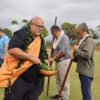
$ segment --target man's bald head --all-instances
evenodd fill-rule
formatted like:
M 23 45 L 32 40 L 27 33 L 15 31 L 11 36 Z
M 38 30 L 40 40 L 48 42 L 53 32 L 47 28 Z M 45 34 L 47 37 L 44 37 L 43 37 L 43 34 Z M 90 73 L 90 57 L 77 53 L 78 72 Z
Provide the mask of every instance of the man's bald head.
M 30 32 L 35 36 L 41 35 L 40 34 L 40 33 L 44 26 L 44 22 L 41 17 L 34 17 L 34 19 L 33 17 L 29 23 Z
M 30 24 L 34 23 L 34 24 L 42 26 L 44 26 L 44 22 L 42 18 L 37 16 L 37 17 L 32 18 L 30 22 Z

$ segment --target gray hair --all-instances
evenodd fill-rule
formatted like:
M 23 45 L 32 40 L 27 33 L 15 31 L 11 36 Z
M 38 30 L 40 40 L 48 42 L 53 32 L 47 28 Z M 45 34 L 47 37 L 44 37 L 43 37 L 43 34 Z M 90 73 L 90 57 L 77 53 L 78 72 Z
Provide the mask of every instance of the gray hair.
M 82 23 L 77 26 L 75 27 L 79 29 L 80 29 L 84 32 L 87 32 L 89 35 L 89 32 L 88 27 L 86 23 Z

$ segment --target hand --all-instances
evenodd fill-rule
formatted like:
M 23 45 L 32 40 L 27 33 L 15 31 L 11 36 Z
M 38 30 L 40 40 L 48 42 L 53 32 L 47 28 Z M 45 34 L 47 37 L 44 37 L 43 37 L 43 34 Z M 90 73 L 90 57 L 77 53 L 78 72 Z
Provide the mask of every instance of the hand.
M 5 58 L 5 57 L 6 56 L 2 56 L 1 58 L 3 62 Z
M 48 59 L 45 60 L 45 61 L 48 65 L 49 67 L 50 65 L 50 63 Z
M 72 48 L 75 50 L 79 48 L 80 47 L 76 45 Z
M 39 58 L 36 58 L 32 56 L 31 55 L 30 60 L 35 64 L 40 64 L 40 62 L 41 62 Z
M 33 63 L 36 64 L 40 64 L 40 62 L 41 62 L 39 58 L 34 58 Z
M 54 58 L 49 58 L 49 62 L 52 63 L 54 60 Z

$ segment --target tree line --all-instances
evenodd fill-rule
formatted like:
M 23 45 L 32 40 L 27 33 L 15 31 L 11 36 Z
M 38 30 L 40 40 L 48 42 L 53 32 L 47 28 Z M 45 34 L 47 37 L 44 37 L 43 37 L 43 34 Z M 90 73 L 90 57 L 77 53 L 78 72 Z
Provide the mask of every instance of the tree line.
M 78 36 L 76 32 L 75 31 L 75 26 L 77 25 L 69 22 L 64 22 L 61 26 L 61 27 L 65 32 L 66 36 L 67 34 L 70 40 L 71 44 L 73 44 L 78 40 Z M 96 28 L 96 30 L 92 29 L 89 29 L 89 32 L 94 39 L 96 39 L 100 38 L 100 26 L 99 24 Z M 6 34 L 11 38 L 13 34 L 13 33 L 10 29 L 6 28 L 5 28 L 3 29 L 2 29 L 5 34 Z M 42 33 L 44 37 L 48 36 L 49 33 L 46 27 L 44 27 L 41 33 Z M 11 21 L 11 25 L 19 25 L 19 26 L 21 25 L 17 22 L 19 21 L 13 20 Z M 22 22 L 24 24 L 23 27 L 29 23 L 29 21 L 25 19 L 23 19 Z M 50 43 L 48 42 L 52 42 L 47 40 L 48 45 Z

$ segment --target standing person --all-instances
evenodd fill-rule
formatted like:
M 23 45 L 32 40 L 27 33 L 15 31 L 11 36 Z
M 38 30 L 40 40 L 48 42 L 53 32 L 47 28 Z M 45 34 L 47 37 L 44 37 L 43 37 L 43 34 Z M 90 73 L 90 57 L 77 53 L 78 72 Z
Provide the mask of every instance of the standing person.
M 77 63 L 77 69 L 76 71 L 78 72 L 81 85 L 81 89 L 83 97 L 83 100 L 92 100 L 91 93 L 91 84 L 94 77 L 94 63 L 93 58 L 95 46 L 95 43 L 93 39 L 89 34 L 88 32 L 88 28 L 86 24 L 87 23 L 82 23 L 76 27 L 76 31 L 80 37 L 81 39 L 79 43 L 79 44 L 74 46 L 74 59 Z
M 7 52 L 9 41 L 9 37 L 5 34 L 1 28 L 0 29 L 0 67 L 2 64 L 4 59 L 5 59 Z
M 44 82 L 44 78 L 43 76 L 39 74 L 40 65 L 41 61 L 43 61 L 48 58 L 47 52 L 45 48 L 45 43 L 43 38 L 40 34 L 41 31 L 44 26 L 44 23 L 41 17 L 35 17 L 30 21 L 28 26 L 24 27 L 16 32 L 14 34 L 10 41 L 8 49 L 9 49 L 7 59 L 4 61 L 2 69 L 0 70 L 0 74 L 2 77 L 0 80 L 0 86 L 4 87 L 7 85 L 9 86 L 5 89 L 5 93 L 4 100 L 38 100 L 39 97 L 43 89 Z M 7 75 L 5 76 L 2 75 L 5 75 L 1 73 L 5 73 Z
M 51 32 L 53 36 L 53 44 L 52 57 L 48 60 L 51 62 L 55 61 L 56 63 L 56 67 L 58 71 L 57 75 L 56 76 L 56 80 L 57 90 L 58 94 L 61 88 L 62 83 L 65 75 L 66 71 L 67 70 L 70 59 L 70 52 L 69 39 L 65 34 L 63 30 L 62 30 L 57 26 L 55 25 L 51 27 Z M 69 76 L 68 78 L 63 89 L 62 93 L 60 97 L 61 100 L 68 100 L 69 98 L 69 90 L 70 86 L 69 81 Z M 55 96 L 51 97 L 51 99 L 57 99 L 58 95 L 57 93 Z

